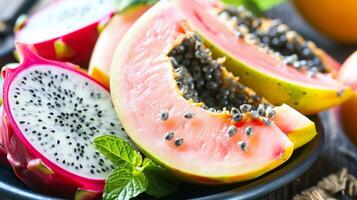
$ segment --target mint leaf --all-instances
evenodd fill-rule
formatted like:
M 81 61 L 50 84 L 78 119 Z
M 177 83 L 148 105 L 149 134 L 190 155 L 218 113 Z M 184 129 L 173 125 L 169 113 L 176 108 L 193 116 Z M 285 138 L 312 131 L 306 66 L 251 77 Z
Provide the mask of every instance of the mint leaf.
M 127 162 L 132 164 L 135 167 L 140 166 L 142 162 L 142 158 L 141 154 L 137 151 L 135 151 L 129 143 L 123 139 L 115 136 L 107 135 L 97 137 L 94 141 L 95 148 L 106 157 L 110 160 L 112 161 L 115 166 L 119 166 L 123 163 Z
M 165 169 L 161 167 L 147 158 L 145 158 L 143 163 L 147 163 L 147 164 L 143 171 L 148 181 L 148 186 L 145 192 L 150 195 L 156 197 L 163 197 L 173 193 L 179 188 L 180 182 L 169 172 Z
M 118 12 L 125 12 L 125 11 L 130 9 L 136 6 L 141 5 L 148 5 L 153 4 L 157 2 L 157 0 L 116 0 L 116 7 Z
M 287 0 L 254 0 L 255 4 L 259 7 L 260 10 L 264 11 L 269 10 L 269 9 L 282 3 Z
M 97 138 L 94 141 L 95 148 L 114 163 L 116 167 L 109 176 L 106 182 L 103 195 L 103 200 L 125 200 L 136 196 L 143 192 L 156 197 L 163 197 L 176 191 L 179 186 L 179 181 L 166 170 L 158 165 L 148 158 L 142 159 L 140 152 L 134 150 L 130 144 L 124 139 L 109 135 L 105 135 Z
M 148 181 L 142 171 L 135 168 L 129 163 L 124 163 L 116 167 L 110 175 L 106 181 L 103 195 L 103 199 L 108 200 L 128 200 L 136 196 L 145 191 L 148 185 Z

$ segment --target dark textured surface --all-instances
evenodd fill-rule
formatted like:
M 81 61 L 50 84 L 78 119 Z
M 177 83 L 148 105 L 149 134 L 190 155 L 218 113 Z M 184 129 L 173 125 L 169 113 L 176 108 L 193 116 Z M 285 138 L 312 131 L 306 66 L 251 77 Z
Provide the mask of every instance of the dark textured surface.
M 325 139 L 325 145 L 321 154 L 317 162 L 302 176 L 286 186 L 272 193 L 265 198 L 267 200 L 280 200 L 291 199 L 296 194 L 307 188 L 316 184 L 321 179 L 330 174 L 338 171 L 345 166 L 352 175 L 357 176 L 357 147 L 352 144 L 346 137 L 340 127 L 333 111 L 327 111 L 320 114 L 322 118 L 326 136 Z M 357 47 L 347 47 L 336 44 L 319 34 L 315 31 L 302 20 L 290 4 L 286 4 L 274 8 L 268 12 L 268 16 L 275 18 L 281 18 L 282 20 L 307 38 L 313 40 L 316 44 L 324 49 L 328 52 L 335 58 L 341 62 L 351 54 Z

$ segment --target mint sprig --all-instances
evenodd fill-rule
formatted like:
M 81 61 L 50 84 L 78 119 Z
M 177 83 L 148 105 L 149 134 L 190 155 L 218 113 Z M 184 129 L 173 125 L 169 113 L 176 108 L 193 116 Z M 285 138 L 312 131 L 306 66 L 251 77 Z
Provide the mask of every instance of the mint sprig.
M 142 171 L 136 169 L 129 163 L 124 163 L 116 167 L 110 175 L 106 181 L 106 183 L 103 195 L 103 199 L 106 200 L 116 199 L 125 200 L 135 197 L 146 190 L 148 186 L 148 181 Z
M 119 166 L 123 163 L 130 163 L 135 167 L 139 166 L 142 162 L 142 158 L 141 154 L 137 151 L 135 151 L 129 143 L 123 139 L 119 138 L 115 136 L 114 136 L 107 135 L 96 138 L 94 141 L 95 148 L 102 154 L 110 160 L 115 166 Z
M 165 169 L 158 165 L 148 158 L 142 159 L 140 152 L 134 150 L 130 144 L 126 141 L 124 139 L 113 136 L 106 135 L 96 138 L 94 141 L 95 148 L 106 157 L 113 162 L 116 168 L 112 172 L 107 179 L 104 190 L 103 197 L 104 200 L 125 200 L 130 199 L 144 192 L 145 192 L 149 195 L 156 197 L 163 197 L 172 193 L 178 189 L 179 185 L 179 181 L 174 177 Z

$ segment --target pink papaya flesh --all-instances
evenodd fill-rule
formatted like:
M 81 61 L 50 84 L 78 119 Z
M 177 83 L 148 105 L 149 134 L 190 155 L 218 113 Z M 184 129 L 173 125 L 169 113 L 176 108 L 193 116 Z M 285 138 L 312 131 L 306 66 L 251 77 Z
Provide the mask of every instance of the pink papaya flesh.
M 12 167 L 17 177 L 32 189 L 41 192 L 71 199 L 100 199 L 105 183 L 105 179 L 114 167 L 110 161 L 97 152 L 92 144 L 93 139 L 104 134 L 109 134 L 128 139 L 127 134 L 123 130 L 112 105 L 108 89 L 89 77 L 72 64 L 46 60 L 33 53 L 34 50 L 26 46 L 20 45 L 18 49 L 23 60 L 19 65 L 12 68 L 8 66 L 1 72 L 4 78 L 3 95 L 3 110 L 1 118 L 1 124 L 0 141 L 4 148 L 7 160 Z
M 110 67 L 115 49 L 121 39 L 130 27 L 146 10 L 150 8 L 150 5 L 139 5 L 124 12 L 115 15 L 105 27 L 101 33 L 97 41 L 90 61 L 88 73 L 92 77 L 100 82 L 104 85 L 109 88 L 109 77 Z
M 187 19 L 171 2 L 163 1 L 154 6 L 141 17 L 132 27 L 124 37 L 117 48 L 113 58 L 110 75 L 110 85 L 113 103 L 119 117 L 128 134 L 143 152 L 185 180 L 207 184 L 220 184 L 248 180 L 259 176 L 275 168 L 287 160 L 292 153 L 294 146 L 284 132 L 295 132 L 306 125 L 313 129 L 313 137 L 316 133 L 313 123 L 304 116 L 286 105 L 274 108 L 265 99 L 258 96 L 252 90 L 238 82 L 239 78 L 226 71 L 224 65 L 224 58 L 213 58 L 209 48 L 205 47 L 200 38 L 188 27 Z M 287 112 L 286 121 L 299 122 L 290 126 L 283 121 Z M 234 98 L 227 98 L 230 94 Z
M 188 23 L 191 28 L 200 34 L 209 45 L 216 56 L 225 56 L 227 59 L 227 69 L 241 78 L 241 82 L 249 86 L 273 104 L 279 104 L 286 103 L 304 114 L 313 114 L 341 103 L 350 97 L 351 93 L 351 89 L 338 82 L 335 78 L 339 64 L 325 52 L 317 47 L 314 43 L 305 39 L 280 21 L 254 17 L 250 12 L 241 8 L 235 8 L 229 7 L 216 0 L 210 0 L 206 1 L 200 0 L 175 0 L 174 3 L 188 19 Z
M 88 64 L 96 41 L 99 36 L 101 30 L 115 13 L 115 0 L 109 0 L 103 1 L 99 0 L 79 1 L 63 0 L 59 0 L 51 3 L 47 6 L 25 20 L 19 20 L 15 32 L 15 42 L 34 46 L 38 54 L 45 58 L 55 60 L 71 62 L 86 68 Z

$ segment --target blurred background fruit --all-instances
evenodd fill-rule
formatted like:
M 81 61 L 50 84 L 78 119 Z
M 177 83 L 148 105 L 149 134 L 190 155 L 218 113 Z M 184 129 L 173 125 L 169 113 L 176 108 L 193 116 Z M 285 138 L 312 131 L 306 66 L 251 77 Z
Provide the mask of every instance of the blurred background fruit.
M 357 44 L 357 1 L 355 0 L 293 0 L 292 2 L 303 17 L 316 29 L 328 37 L 336 41 L 347 44 Z
M 350 56 L 343 64 L 338 76 L 338 79 L 342 82 L 351 87 L 354 91 L 354 93 L 352 97 L 343 104 L 341 105 L 340 110 L 340 121 L 343 128 L 347 136 L 357 145 L 357 51 L 355 51 L 355 53 Z

